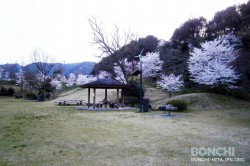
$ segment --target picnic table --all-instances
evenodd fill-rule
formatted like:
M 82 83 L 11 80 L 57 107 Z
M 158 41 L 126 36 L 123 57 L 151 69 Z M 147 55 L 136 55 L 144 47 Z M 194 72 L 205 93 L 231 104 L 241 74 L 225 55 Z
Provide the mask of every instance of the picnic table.
M 61 100 L 54 102 L 57 103 L 60 105 L 66 106 L 67 105 L 83 105 L 85 100 Z
M 102 107 L 107 108 L 114 108 L 114 107 L 118 108 L 117 104 L 115 104 L 117 103 L 113 101 L 103 100 L 104 101 L 100 101 L 97 103 L 97 107 L 104 108 Z
M 168 111 L 168 116 L 172 116 L 171 115 L 170 111 L 177 110 L 177 107 L 173 107 L 175 106 L 169 104 L 165 105 L 159 106 L 158 110 L 164 111 Z

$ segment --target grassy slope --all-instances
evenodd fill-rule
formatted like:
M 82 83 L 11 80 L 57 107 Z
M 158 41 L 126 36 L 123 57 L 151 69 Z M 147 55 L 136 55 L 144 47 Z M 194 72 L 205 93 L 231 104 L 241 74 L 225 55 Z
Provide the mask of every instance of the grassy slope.
M 193 163 L 190 160 L 190 148 L 194 146 L 197 147 L 229 147 L 234 146 L 236 149 L 236 157 L 245 158 L 246 162 L 242 163 L 229 162 L 218 164 L 227 165 L 250 165 L 250 160 L 249 156 L 250 132 L 250 103 L 223 96 L 208 94 L 192 94 L 188 95 L 183 95 L 181 98 L 189 101 L 194 112 L 183 114 L 183 117 L 170 119 L 152 117 L 150 115 L 156 113 L 139 114 L 131 111 L 111 112 L 76 111 L 71 107 L 63 107 L 55 106 L 53 102 L 45 102 L 41 103 L 0 97 L 0 165 L 211 165 L 217 165 L 218 163 Z M 163 97 L 160 101 L 166 101 Z
M 169 97 L 167 93 L 163 90 L 154 88 L 152 87 L 146 86 L 145 97 L 145 98 L 149 98 L 150 100 L 150 102 L 153 108 L 156 109 L 159 107 L 157 106 L 164 104 L 166 99 Z
M 59 95 L 59 97 L 54 100 L 49 101 L 50 104 L 54 103 L 55 101 L 64 100 L 83 100 L 87 101 L 88 97 L 88 91 L 87 89 L 77 88 L 76 89 L 70 90 L 63 93 Z M 103 89 L 97 89 L 96 92 L 96 102 L 102 101 L 105 97 L 105 90 Z M 116 99 L 116 89 L 108 89 L 107 92 L 107 97 L 109 101 L 115 101 Z M 92 93 L 93 95 L 93 91 L 91 88 L 90 97 L 91 103 L 93 99 Z
M 234 98 L 229 96 L 221 95 L 210 93 L 195 93 L 193 94 L 189 94 L 177 96 L 170 98 L 166 99 L 166 101 L 171 100 L 177 99 L 181 99 L 187 101 L 189 105 L 189 109 L 190 108 L 193 110 L 200 110 L 198 111 L 205 110 L 217 110 L 232 109 L 236 109 L 247 108 L 249 103 L 249 102 Z

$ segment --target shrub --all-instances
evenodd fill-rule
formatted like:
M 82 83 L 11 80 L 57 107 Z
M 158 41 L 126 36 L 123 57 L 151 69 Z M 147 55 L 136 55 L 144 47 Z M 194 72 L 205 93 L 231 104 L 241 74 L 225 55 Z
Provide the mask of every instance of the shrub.
M 45 96 L 46 99 L 49 100 L 51 99 L 51 94 L 49 93 L 48 92 Z
M 133 96 L 125 96 L 124 104 L 127 105 L 131 105 L 133 107 L 136 105 L 134 104 L 138 104 L 138 98 Z M 121 100 L 120 101 L 121 103 Z
M 176 99 L 176 100 L 167 101 L 166 104 L 170 104 L 174 106 L 175 107 L 177 107 L 177 111 L 185 111 L 187 109 L 188 105 L 189 104 L 185 101 L 180 99 Z
M 6 88 L 2 86 L 0 92 L 6 93 L 7 91 L 7 89 Z
M 8 93 L 6 88 L 2 86 L 0 90 L 0 95 L 3 96 L 8 96 Z
M 26 98 L 30 100 L 36 100 L 37 99 L 37 95 L 34 93 L 31 92 L 26 94 Z
M 241 99 L 250 101 L 250 94 L 247 90 L 243 89 L 235 89 L 231 91 L 231 95 L 234 97 Z
M 124 89 L 124 95 L 127 96 L 132 96 L 138 98 L 140 97 L 140 86 L 137 82 L 133 81 L 131 81 L 130 83 L 129 81 L 128 88 L 126 89 Z M 144 96 L 144 87 L 142 90 L 142 96 Z
M 46 100 L 45 95 L 43 91 L 39 91 L 37 97 L 37 101 L 45 101 Z
M 8 96 L 13 96 L 13 95 L 15 92 L 15 90 L 11 87 L 9 88 L 7 94 L 8 92 Z

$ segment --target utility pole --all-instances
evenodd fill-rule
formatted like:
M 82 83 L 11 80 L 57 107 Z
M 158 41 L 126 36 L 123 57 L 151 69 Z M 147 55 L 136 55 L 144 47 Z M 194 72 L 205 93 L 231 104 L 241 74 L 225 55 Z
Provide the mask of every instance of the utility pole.
M 140 63 L 140 111 L 138 112 L 143 112 L 143 105 L 142 92 L 143 88 L 142 81 L 142 55 L 141 55 L 143 51 L 143 48 L 141 52 L 138 56 L 135 57 L 139 57 Z

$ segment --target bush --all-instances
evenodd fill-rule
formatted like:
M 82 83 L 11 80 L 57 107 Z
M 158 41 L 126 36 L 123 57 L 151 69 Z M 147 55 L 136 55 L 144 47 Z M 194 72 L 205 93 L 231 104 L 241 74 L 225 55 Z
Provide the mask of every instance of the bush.
M 250 94 L 247 90 L 243 89 L 235 89 L 231 91 L 231 95 L 234 97 L 244 100 L 246 100 L 250 101 Z
M 26 94 L 26 98 L 30 100 L 36 100 L 37 99 L 37 95 L 31 92 Z
M 12 95 L 16 92 L 15 91 L 12 87 L 8 88 L 8 89 L 2 86 L 0 90 L 0 96 L 14 96 Z
M 37 101 L 45 101 L 46 100 L 45 95 L 43 91 L 39 91 L 37 97 Z
M 129 82 L 128 87 L 127 89 L 124 89 L 124 95 L 127 96 L 132 96 L 138 98 L 140 97 L 140 85 L 136 82 L 132 81 L 134 82 Z M 142 90 L 142 96 L 144 96 L 144 87 Z
M 51 99 L 51 94 L 49 93 L 48 92 L 45 96 L 46 99 L 49 100 Z
M 187 109 L 188 105 L 189 104 L 185 101 L 180 99 L 176 99 L 176 100 L 167 101 L 166 104 L 170 104 L 174 106 L 175 107 L 177 107 L 177 111 L 185 111 Z
M 133 96 L 125 96 L 124 100 L 124 104 L 127 105 L 131 105 L 132 107 L 136 106 L 134 105 L 140 103 L 138 102 L 138 98 Z M 121 103 L 121 100 L 120 101 Z
M 8 92 L 8 96 L 13 96 L 13 95 L 15 92 L 15 90 L 11 87 L 9 88 L 7 94 Z
M 6 88 L 2 86 L 0 90 L 0 95 L 3 96 L 8 96 L 8 92 Z

